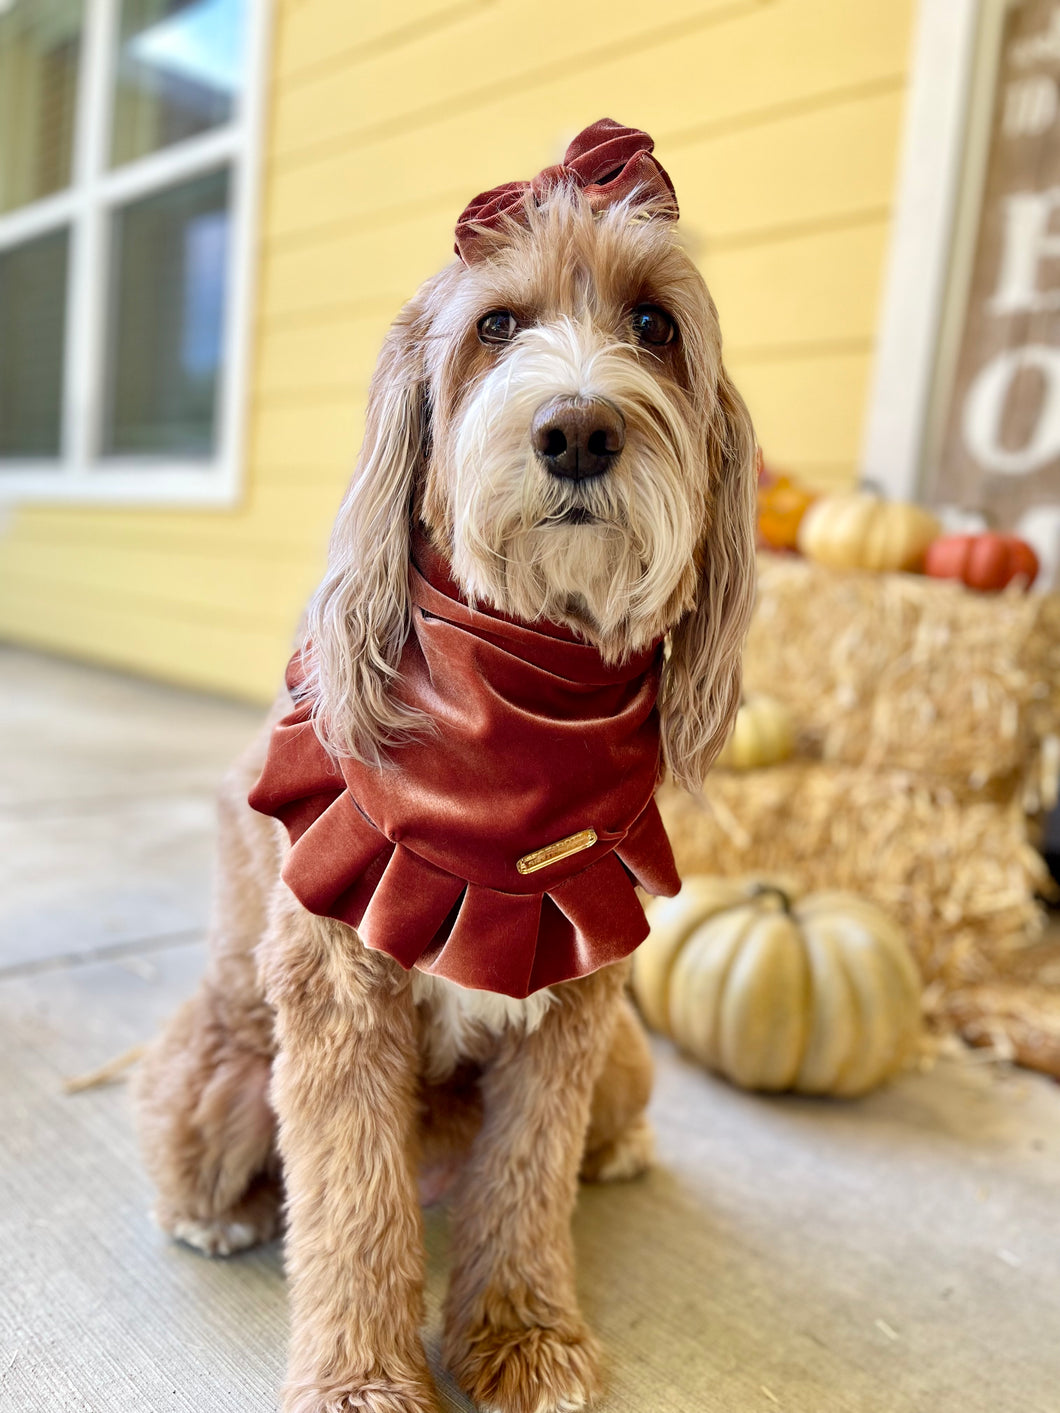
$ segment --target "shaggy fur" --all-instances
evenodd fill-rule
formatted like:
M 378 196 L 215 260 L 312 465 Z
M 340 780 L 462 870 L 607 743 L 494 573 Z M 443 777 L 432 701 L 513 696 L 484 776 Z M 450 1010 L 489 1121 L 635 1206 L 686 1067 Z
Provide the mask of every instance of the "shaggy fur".
M 213 1255 L 270 1238 L 279 1227 L 282 1185 L 293 1324 L 286 1413 L 425 1413 L 438 1408 L 421 1342 L 423 1264 L 420 1198 L 450 1190 L 453 1266 L 444 1319 L 444 1359 L 468 1395 L 484 1408 L 523 1413 L 580 1409 L 599 1389 L 598 1350 L 576 1307 L 570 1222 L 578 1177 L 631 1177 L 651 1160 L 649 1050 L 623 994 L 624 964 L 520 1002 L 455 988 L 362 947 L 353 929 L 306 913 L 279 881 L 284 831 L 246 806 L 280 702 L 261 737 L 227 777 L 221 801 L 220 874 L 206 978 L 149 1052 L 138 1088 L 141 1135 L 163 1229 Z M 752 600 L 753 435 L 744 407 L 723 370 L 715 307 L 671 226 L 631 200 L 595 217 L 577 191 L 564 188 L 493 236 L 488 258 L 445 269 L 418 292 L 390 330 L 372 386 L 364 449 L 335 528 L 327 574 L 310 608 L 305 649 L 320 736 L 330 748 L 399 769 L 402 735 L 431 728 L 396 709 L 390 692 L 408 625 L 407 569 L 412 521 L 422 520 L 468 597 L 523 618 L 542 616 L 572 627 L 614 661 L 666 632 L 670 643 L 660 703 L 666 761 L 677 780 L 697 787 L 726 734 L 738 699 L 739 658 Z M 607 474 L 578 482 L 551 477 L 531 450 L 533 414 L 554 398 L 605 399 L 625 420 L 625 448 Z M 638 345 L 629 312 L 643 303 L 668 311 L 679 333 L 663 348 Z M 497 308 L 515 314 L 520 332 L 503 346 L 480 342 L 477 322 Z

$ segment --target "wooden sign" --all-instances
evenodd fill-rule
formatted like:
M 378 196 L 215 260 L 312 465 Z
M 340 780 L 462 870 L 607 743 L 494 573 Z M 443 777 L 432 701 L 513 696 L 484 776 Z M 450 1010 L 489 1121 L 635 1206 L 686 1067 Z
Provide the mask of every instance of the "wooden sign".
M 1060 507 L 1060 0 L 1025 0 L 1012 6 L 1005 21 L 985 187 L 969 295 L 945 435 L 930 494 L 934 503 L 982 511 L 1001 528 L 1013 528 L 1043 507 Z

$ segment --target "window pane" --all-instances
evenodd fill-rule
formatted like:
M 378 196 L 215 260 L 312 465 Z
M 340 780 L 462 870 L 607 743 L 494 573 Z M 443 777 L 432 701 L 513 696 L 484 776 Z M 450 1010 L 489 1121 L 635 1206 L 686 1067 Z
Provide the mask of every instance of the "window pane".
M 220 370 L 226 293 L 229 177 L 225 169 L 128 205 L 115 214 L 112 230 L 111 318 L 109 340 L 110 393 L 105 432 L 106 452 L 207 456 L 213 452 L 218 379 Z
M 245 0 L 122 0 L 116 95 L 111 154 L 112 165 L 118 165 L 226 123 L 231 118 L 242 75 Z
M 65 188 L 70 183 L 72 146 L 83 11 L 81 0 L 14 0 L 13 4 L 0 5 L 0 212 L 8 211 Z
M 68 232 L 60 230 L 0 253 L 0 457 L 56 457 L 60 452 L 67 273 Z

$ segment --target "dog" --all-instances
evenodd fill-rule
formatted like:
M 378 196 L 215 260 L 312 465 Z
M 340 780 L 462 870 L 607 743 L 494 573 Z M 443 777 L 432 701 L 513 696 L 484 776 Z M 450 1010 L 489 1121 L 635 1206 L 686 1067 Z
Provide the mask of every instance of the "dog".
M 480 196 L 460 218 L 456 259 L 417 291 L 388 333 L 371 387 L 363 449 L 335 526 L 326 574 L 310 606 L 290 674 L 260 737 L 227 776 L 220 799 L 219 878 L 204 982 L 147 1052 L 138 1085 L 139 1129 L 164 1231 L 210 1255 L 223 1255 L 272 1238 L 284 1221 L 292 1322 L 286 1413 L 428 1413 L 439 1408 L 421 1340 L 423 1263 L 420 1197 L 449 1192 L 453 1263 L 444 1316 L 442 1359 L 475 1404 L 507 1413 L 567 1413 L 590 1403 L 600 1389 L 599 1350 L 576 1305 L 570 1224 L 578 1180 L 633 1177 L 650 1163 L 651 1053 L 626 996 L 627 956 L 646 931 L 632 884 L 673 891 L 650 803 L 663 761 L 675 781 L 696 791 L 728 732 L 739 698 L 741 651 L 753 600 L 755 439 L 745 406 L 723 367 L 716 307 L 677 234 L 674 192 L 645 135 L 603 119 L 574 140 L 563 164 Z M 558 840 L 527 831 L 531 848 L 491 891 L 461 854 L 465 834 L 484 855 L 544 801 L 561 818 L 583 757 L 620 717 L 630 723 L 617 756 L 608 744 L 592 787 L 627 811 L 609 835 L 588 827 Z M 521 706 L 503 708 L 500 753 L 490 755 L 494 663 L 566 693 L 555 721 L 527 722 Z M 377 818 L 402 791 L 444 820 L 418 854 L 414 826 Z M 526 958 L 487 917 L 491 899 L 534 919 Z M 353 837 L 377 850 L 352 883 L 342 851 Z M 451 739 L 471 751 L 456 774 L 444 754 Z M 613 704 L 571 722 L 583 695 Z M 473 894 L 480 910 L 462 930 L 452 919 Z M 448 653 L 468 650 L 450 691 Z M 548 755 L 558 731 L 567 755 Z M 567 683 L 568 662 L 588 675 Z

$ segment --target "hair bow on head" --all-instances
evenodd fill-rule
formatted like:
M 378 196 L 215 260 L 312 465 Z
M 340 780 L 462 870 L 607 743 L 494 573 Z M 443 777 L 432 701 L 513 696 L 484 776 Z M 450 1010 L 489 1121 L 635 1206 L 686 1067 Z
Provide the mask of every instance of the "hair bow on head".
M 676 220 L 678 213 L 676 194 L 669 176 L 653 154 L 654 142 L 648 134 L 604 117 L 582 131 L 569 145 L 562 163 L 546 168 L 530 181 L 512 181 L 483 192 L 469 203 L 456 223 L 455 251 L 467 265 L 483 256 L 482 236 L 511 220 L 525 222 L 526 196 L 530 192 L 538 203 L 558 186 L 568 181 L 581 190 L 594 211 L 601 211 L 635 192 L 661 216 Z

